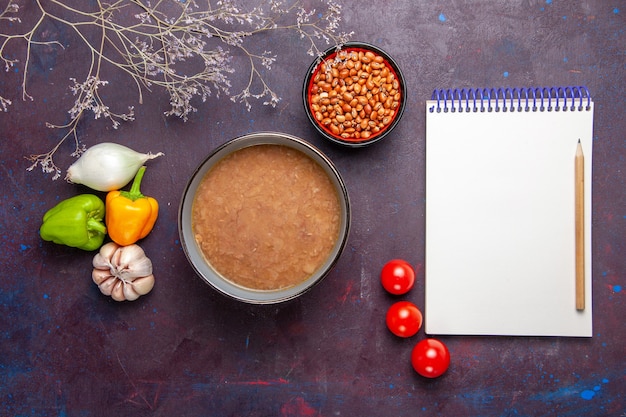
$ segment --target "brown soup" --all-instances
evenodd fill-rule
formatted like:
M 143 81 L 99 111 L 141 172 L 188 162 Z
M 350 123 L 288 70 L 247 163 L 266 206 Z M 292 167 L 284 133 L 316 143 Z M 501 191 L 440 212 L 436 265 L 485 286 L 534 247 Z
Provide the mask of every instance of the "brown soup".
M 206 259 L 217 272 L 230 281 L 243 287 L 260 290 L 274 290 L 287 288 L 303 282 L 325 263 L 337 240 L 340 226 L 341 208 L 335 187 L 322 167 L 302 152 L 285 146 L 264 144 L 247 147 L 236 151 L 217 162 L 205 176 L 198 188 L 192 208 L 192 227 L 195 238 Z

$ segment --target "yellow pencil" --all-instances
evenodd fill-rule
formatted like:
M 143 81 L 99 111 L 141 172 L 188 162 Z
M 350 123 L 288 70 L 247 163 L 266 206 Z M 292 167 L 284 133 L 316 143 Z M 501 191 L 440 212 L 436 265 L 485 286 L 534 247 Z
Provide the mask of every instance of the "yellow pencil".
M 581 143 L 579 139 L 575 156 L 575 252 L 576 293 L 576 310 L 585 310 L 585 270 L 584 219 L 584 157 Z

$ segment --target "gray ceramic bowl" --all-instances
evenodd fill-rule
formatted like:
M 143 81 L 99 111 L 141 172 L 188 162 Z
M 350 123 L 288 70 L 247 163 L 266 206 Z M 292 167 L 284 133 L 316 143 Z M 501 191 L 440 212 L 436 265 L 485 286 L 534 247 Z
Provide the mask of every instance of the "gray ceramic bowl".
M 198 275 L 207 283 L 220 293 L 240 301 L 256 304 L 270 304 L 290 300 L 304 293 L 322 280 L 337 262 L 348 238 L 350 223 L 350 207 L 348 195 L 345 185 L 339 173 L 330 160 L 315 147 L 296 137 L 280 133 L 267 132 L 250 134 L 233 139 L 221 146 L 210 154 L 199 166 L 193 174 L 184 191 L 179 210 L 179 232 L 184 251 L 190 263 Z M 326 261 L 304 281 L 294 286 L 277 290 L 261 290 L 246 288 L 227 279 L 216 271 L 205 258 L 200 248 L 196 242 L 192 228 L 192 207 L 196 192 L 205 175 L 215 164 L 226 156 L 238 150 L 248 147 L 263 144 L 283 145 L 302 152 L 320 165 L 328 176 L 336 191 L 339 198 L 341 215 L 339 232 L 338 237 Z

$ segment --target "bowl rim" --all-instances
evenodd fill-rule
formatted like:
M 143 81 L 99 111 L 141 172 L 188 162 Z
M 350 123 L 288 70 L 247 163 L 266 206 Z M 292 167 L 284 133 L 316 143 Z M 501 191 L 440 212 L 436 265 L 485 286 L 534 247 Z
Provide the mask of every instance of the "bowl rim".
M 407 96 L 406 80 L 397 62 L 385 51 L 379 47 L 369 43 L 360 41 L 349 41 L 340 45 L 336 45 L 327 49 L 317 58 L 310 65 L 303 83 L 302 94 L 303 103 L 307 117 L 318 133 L 335 143 L 349 147 L 362 147 L 370 145 L 379 141 L 386 137 L 397 125 L 402 117 L 406 106 Z M 394 72 L 399 79 L 400 85 L 401 97 L 400 104 L 395 116 L 390 125 L 386 127 L 384 131 L 369 139 L 363 140 L 344 140 L 331 134 L 319 125 L 310 108 L 309 89 L 313 75 L 320 64 L 328 57 L 340 51 L 347 49 L 368 49 L 382 56 L 391 67 Z
M 254 304 L 273 304 L 288 301 L 305 293 L 322 281 L 338 261 L 347 243 L 351 221 L 350 199 L 344 182 L 339 172 L 331 160 L 313 145 L 295 136 L 278 132 L 257 132 L 236 137 L 219 146 L 207 155 L 193 172 L 184 189 L 179 206 L 178 219 L 178 228 L 181 246 L 189 263 L 200 278 L 220 293 L 236 300 Z M 308 278 L 295 286 L 277 290 L 259 290 L 246 288 L 228 280 L 213 269 L 206 260 L 195 240 L 191 224 L 192 208 L 197 188 L 208 171 L 219 161 L 228 155 L 240 149 L 263 144 L 283 145 L 299 151 L 311 158 L 323 168 L 337 191 L 342 214 L 339 235 L 331 252 L 323 265 Z

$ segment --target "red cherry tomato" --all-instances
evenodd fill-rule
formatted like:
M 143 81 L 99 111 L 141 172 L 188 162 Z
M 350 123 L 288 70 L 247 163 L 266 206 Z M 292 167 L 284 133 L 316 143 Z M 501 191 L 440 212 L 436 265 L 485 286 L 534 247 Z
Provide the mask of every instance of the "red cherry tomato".
M 411 265 L 406 261 L 399 259 L 395 259 L 386 263 L 383 267 L 381 273 L 381 282 L 386 291 L 397 296 L 406 293 L 413 288 L 415 280 L 415 272 Z
M 410 337 L 416 334 L 422 326 L 422 314 L 418 307 L 412 303 L 407 301 L 398 301 L 389 308 L 386 315 L 386 324 L 390 331 L 397 336 L 402 337 Z
M 430 378 L 435 378 L 445 373 L 449 366 L 450 362 L 450 354 L 448 349 L 444 343 L 436 339 L 428 338 L 417 343 L 412 352 L 411 357 L 412 365 L 416 372 L 425 377 Z

